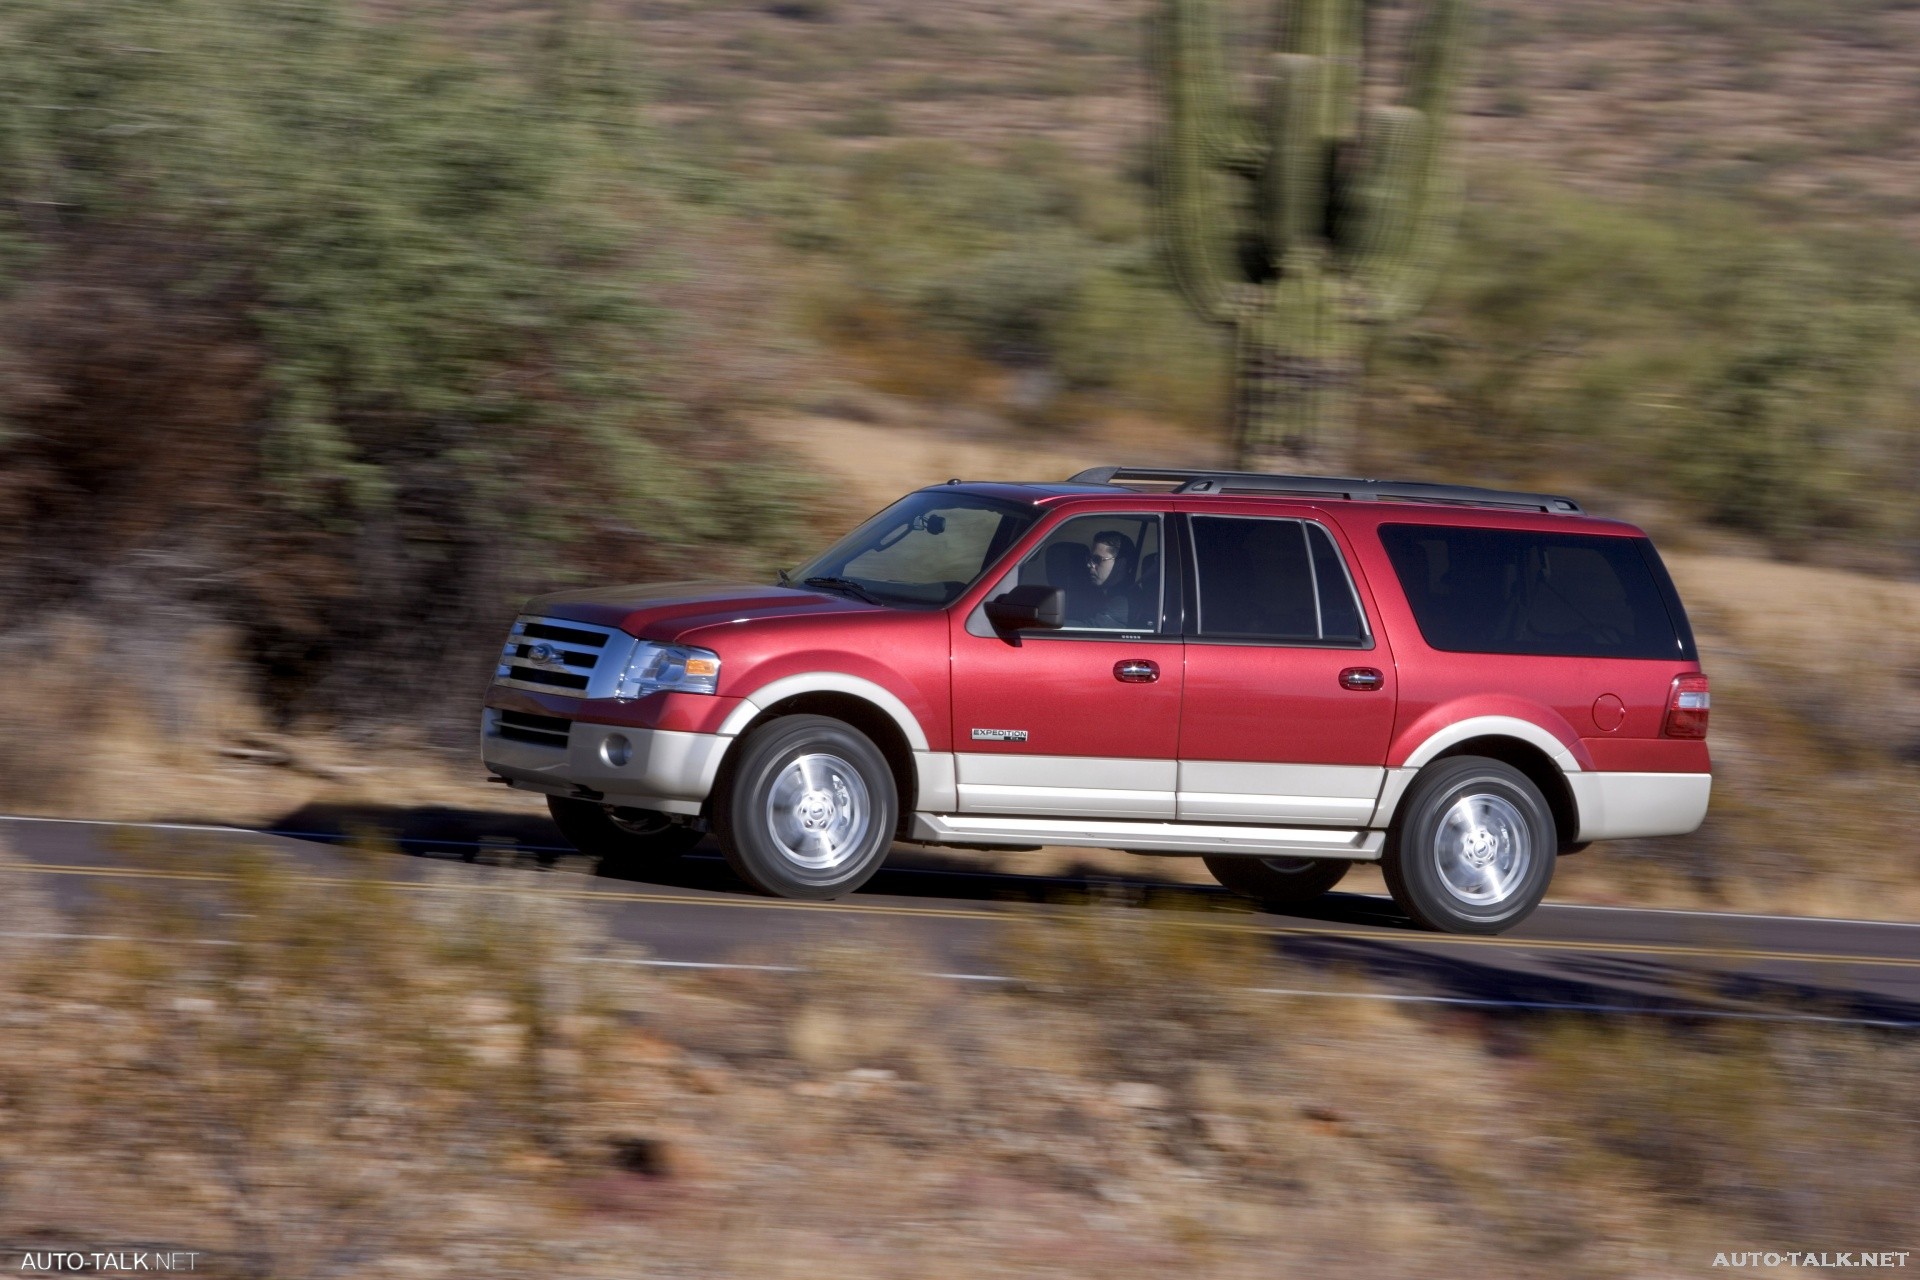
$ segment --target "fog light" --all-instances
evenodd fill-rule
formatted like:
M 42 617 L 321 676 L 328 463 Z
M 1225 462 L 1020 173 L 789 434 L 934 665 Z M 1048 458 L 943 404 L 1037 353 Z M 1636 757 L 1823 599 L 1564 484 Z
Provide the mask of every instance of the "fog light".
M 607 736 L 601 744 L 600 753 L 605 763 L 613 767 L 623 767 L 631 760 L 632 748 L 630 741 L 623 735 L 613 734 Z

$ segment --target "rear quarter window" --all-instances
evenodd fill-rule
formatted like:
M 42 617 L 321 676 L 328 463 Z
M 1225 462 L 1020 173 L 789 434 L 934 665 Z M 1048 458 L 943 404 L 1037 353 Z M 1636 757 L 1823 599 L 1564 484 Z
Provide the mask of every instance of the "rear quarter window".
M 1645 538 L 1390 523 L 1380 527 L 1380 535 L 1427 645 L 1442 651 L 1582 657 L 1694 659 L 1693 640 L 1663 567 Z

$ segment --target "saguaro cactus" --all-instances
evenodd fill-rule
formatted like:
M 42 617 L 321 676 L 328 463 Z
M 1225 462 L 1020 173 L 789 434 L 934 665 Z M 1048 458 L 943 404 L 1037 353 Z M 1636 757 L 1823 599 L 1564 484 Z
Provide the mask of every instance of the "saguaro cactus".
M 1162 104 L 1156 164 L 1160 238 L 1181 291 L 1203 318 L 1232 328 L 1236 345 L 1235 439 L 1243 466 L 1326 467 L 1347 461 L 1360 359 L 1368 327 L 1401 318 L 1422 301 L 1457 214 L 1459 183 L 1445 148 L 1450 101 L 1460 67 L 1467 0 L 1431 0 L 1413 19 L 1395 104 L 1371 103 L 1384 94 L 1369 19 L 1379 0 L 1280 0 L 1276 38 L 1260 59 L 1252 95 L 1237 90 L 1214 22 L 1213 0 L 1157 0 L 1152 32 L 1154 69 Z

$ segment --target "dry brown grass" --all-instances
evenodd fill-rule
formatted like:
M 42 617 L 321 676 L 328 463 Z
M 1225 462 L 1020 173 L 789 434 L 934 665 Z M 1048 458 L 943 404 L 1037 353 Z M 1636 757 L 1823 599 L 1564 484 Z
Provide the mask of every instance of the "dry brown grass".
M 825 416 L 772 418 L 757 425 L 757 434 L 795 456 L 808 471 L 826 478 L 827 488 L 863 517 L 916 488 L 954 478 L 1053 481 L 1095 465 L 1225 465 L 1220 443 L 1167 430 L 1162 424 L 1119 416 L 1081 432 L 1028 435 L 982 414 L 956 428 L 933 415 L 915 420 L 912 411 L 882 401 L 885 423 Z
M 234 763 L 251 749 L 264 758 L 279 757 L 247 746 L 273 737 L 247 693 L 249 682 L 231 631 L 200 618 L 163 616 L 134 615 L 115 625 L 77 613 L 57 613 L 5 631 L 0 650 L 11 676 L 0 688 L 0 807 L 11 812 L 58 814 L 82 813 L 100 817 L 184 815 L 215 796 L 245 808 L 247 794 L 270 806 L 257 778 L 236 778 L 223 788 L 218 762 Z
M 1769 684 L 1775 698 L 1837 749 L 1920 761 L 1920 584 L 1821 568 L 1724 555 L 1676 555 L 1670 561 L 1680 591 L 1718 643 L 1718 659 L 1742 678 Z
M 120 820 L 191 819 L 263 825 L 309 805 L 389 806 L 402 809 L 431 805 L 525 813 L 543 812 L 540 800 L 486 784 L 475 749 L 466 755 L 431 749 L 421 726 L 394 722 L 378 736 L 347 737 L 321 730 L 284 730 L 274 727 L 249 692 L 253 684 L 230 629 L 201 622 L 157 630 L 137 621 L 119 627 L 72 615 L 59 615 L 0 637 L 0 661 L 7 662 L 12 677 L 0 685 L 0 812 Z
M 1920 1194 L 1920 1064 L 1912 1044 L 1824 1028 L 1782 1037 L 1580 1025 L 1495 1028 L 1374 1003 L 1263 996 L 1254 987 L 1303 985 L 1240 935 L 1169 913 L 1099 912 L 1022 933 L 1008 958 L 1021 981 L 993 987 L 920 977 L 910 947 L 827 947 L 804 973 L 659 974 L 537 894 L 398 893 L 351 873 L 324 894 L 242 861 L 191 910 L 179 884 L 113 901 L 85 924 L 120 941 L 14 942 L 0 977 L 10 1068 L 0 1079 L 0 1239 L 157 1240 L 210 1252 L 213 1275 L 849 1277 L 1410 1275 L 1690 1275 L 1734 1242 L 1900 1247 L 1904 1208 Z M 208 920 L 226 920 L 233 946 L 197 945 Z
M 1913 51 L 1920 46 L 1920 12 L 1875 0 L 1635 0 L 1601 5 L 1592 0 L 1495 1 L 1481 6 L 1487 21 L 1475 79 L 1465 92 L 1463 131 L 1475 162 L 1547 172 L 1591 190 L 1619 196 L 1685 176 L 1739 193 L 1920 230 L 1920 207 L 1905 176 L 1920 156 L 1920 103 L 1912 77 Z M 755 137 L 791 128 L 826 133 L 848 110 L 883 102 L 896 134 L 987 146 L 1044 135 L 1104 168 L 1136 162 L 1151 122 L 1143 63 L 1144 0 L 1094 6 L 1079 0 L 1036 0 L 1015 10 L 989 3 L 961 3 L 907 13 L 881 0 L 839 0 L 826 22 L 792 21 L 772 5 L 691 0 L 651 0 L 628 10 L 664 81 L 663 117 L 682 126 L 711 116 Z M 1244 30 L 1258 31 L 1269 2 L 1239 3 Z M 874 140 L 855 137 L 832 144 L 857 151 Z

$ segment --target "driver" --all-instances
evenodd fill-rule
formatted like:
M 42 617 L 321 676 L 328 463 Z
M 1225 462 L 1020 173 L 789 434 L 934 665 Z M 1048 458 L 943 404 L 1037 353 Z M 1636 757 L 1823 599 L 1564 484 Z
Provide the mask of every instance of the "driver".
M 1124 628 L 1132 624 L 1130 594 L 1133 587 L 1137 564 L 1137 550 L 1132 538 L 1118 531 L 1105 530 L 1096 534 L 1090 546 L 1087 559 L 1088 581 L 1077 594 L 1080 598 L 1074 612 L 1084 615 L 1072 619 L 1080 625 L 1108 628 Z

